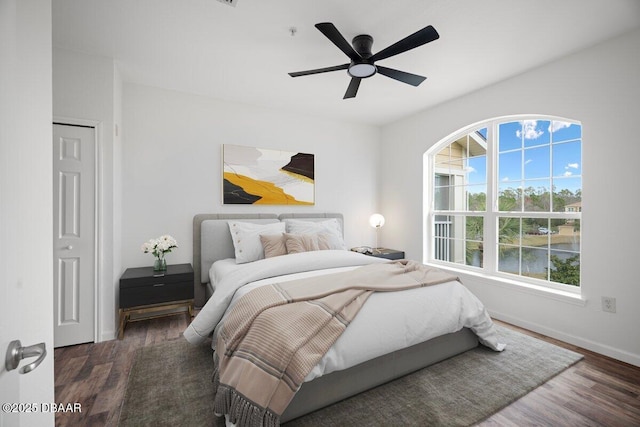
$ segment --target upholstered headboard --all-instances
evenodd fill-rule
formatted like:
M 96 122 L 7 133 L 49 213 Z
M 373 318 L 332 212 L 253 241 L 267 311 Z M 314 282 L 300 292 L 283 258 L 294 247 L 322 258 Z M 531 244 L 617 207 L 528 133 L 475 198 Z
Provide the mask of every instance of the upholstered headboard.
M 201 307 L 206 301 L 206 285 L 208 281 L 209 270 L 214 262 L 221 259 L 231 258 L 235 256 L 234 248 L 228 225 L 228 220 L 236 219 L 248 222 L 264 224 L 273 223 L 290 219 L 302 219 L 308 221 L 319 221 L 331 218 L 337 218 L 344 233 L 343 215 L 338 213 L 286 213 L 281 215 L 273 214 L 198 214 L 193 217 L 193 257 L 194 279 L 194 295 L 196 307 Z

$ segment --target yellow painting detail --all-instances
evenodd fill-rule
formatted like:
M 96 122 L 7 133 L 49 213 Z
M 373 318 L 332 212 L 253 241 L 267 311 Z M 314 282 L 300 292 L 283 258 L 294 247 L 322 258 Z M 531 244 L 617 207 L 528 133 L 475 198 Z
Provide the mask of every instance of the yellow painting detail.
M 284 192 L 283 190 L 272 183 L 260 180 L 256 180 L 246 176 L 228 172 L 224 172 L 224 178 L 233 184 L 239 186 L 247 193 L 261 197 L 261 199 L 253 203 L 256 204 L 273 204 L 306 205 L 312 205 L 313 203 L 309 202 L 299 201 Z
M 285 170 L 284 169 L 280 169 L 280 173 L 281 172 L 296 179 L 310 184 L 314 184 L 314 179 L 309 178 L 303 175 Z

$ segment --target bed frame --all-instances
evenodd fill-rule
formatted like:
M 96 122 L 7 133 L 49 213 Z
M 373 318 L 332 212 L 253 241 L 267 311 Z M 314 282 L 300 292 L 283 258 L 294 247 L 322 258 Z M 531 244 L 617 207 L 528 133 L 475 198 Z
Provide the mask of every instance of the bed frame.
M 478 338 L 469 330 L 465 328 L 453 334 L 447 334 L 433 339 L 368 361 L 348 369 L 331 373 L 303 384 L 281 417 L 282 423 L 296 418 L 415 371 L 471 349 L 478 345 Z M 216 260 L 234 257 L 234 249 L 227 221 L 233 219 L 263 224 L 276 222 L 291 218 L 318 221 L 337 217 L 344 231 L 342 214 L 332 213 L 288 213 L 282 214 L 199 214 L 193 218 L 193 253 L 195 306 L 200 308 L 211 295 L 212 290 L 208 283 L 208 272 L 211 266 Z

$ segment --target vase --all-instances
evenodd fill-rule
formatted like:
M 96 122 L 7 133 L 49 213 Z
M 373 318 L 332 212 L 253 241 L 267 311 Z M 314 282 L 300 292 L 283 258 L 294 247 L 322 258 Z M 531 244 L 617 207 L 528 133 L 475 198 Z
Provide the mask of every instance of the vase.
M 154 271 L 166 271 L 167 267 L 166 260 L 163 255 L 155 259 L 153 267 Z

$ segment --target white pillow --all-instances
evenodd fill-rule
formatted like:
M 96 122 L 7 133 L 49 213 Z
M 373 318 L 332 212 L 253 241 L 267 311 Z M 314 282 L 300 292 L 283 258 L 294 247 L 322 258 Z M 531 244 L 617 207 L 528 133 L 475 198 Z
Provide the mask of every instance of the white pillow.
M 260 238 L 260 234 L 267 235 L 279 234 L 285 232 L 285 224 L 281 222 L 266 224 L 259 224 L 235 221 L 231 220 L 228 223 L 235 251 L 236 264 L 251 262 L 264 258 L 264 251 Z
M 292 219 L 287 219 L 285 220 L 287 232 L 291 234 L 309 234 L 324 233 L 329 235 L 330 249 L 335 249 L 346 250 L 346 246 L 343 239 L 342 230 L 339 221 L 335 218 L 319 221 L 308 221 Z

